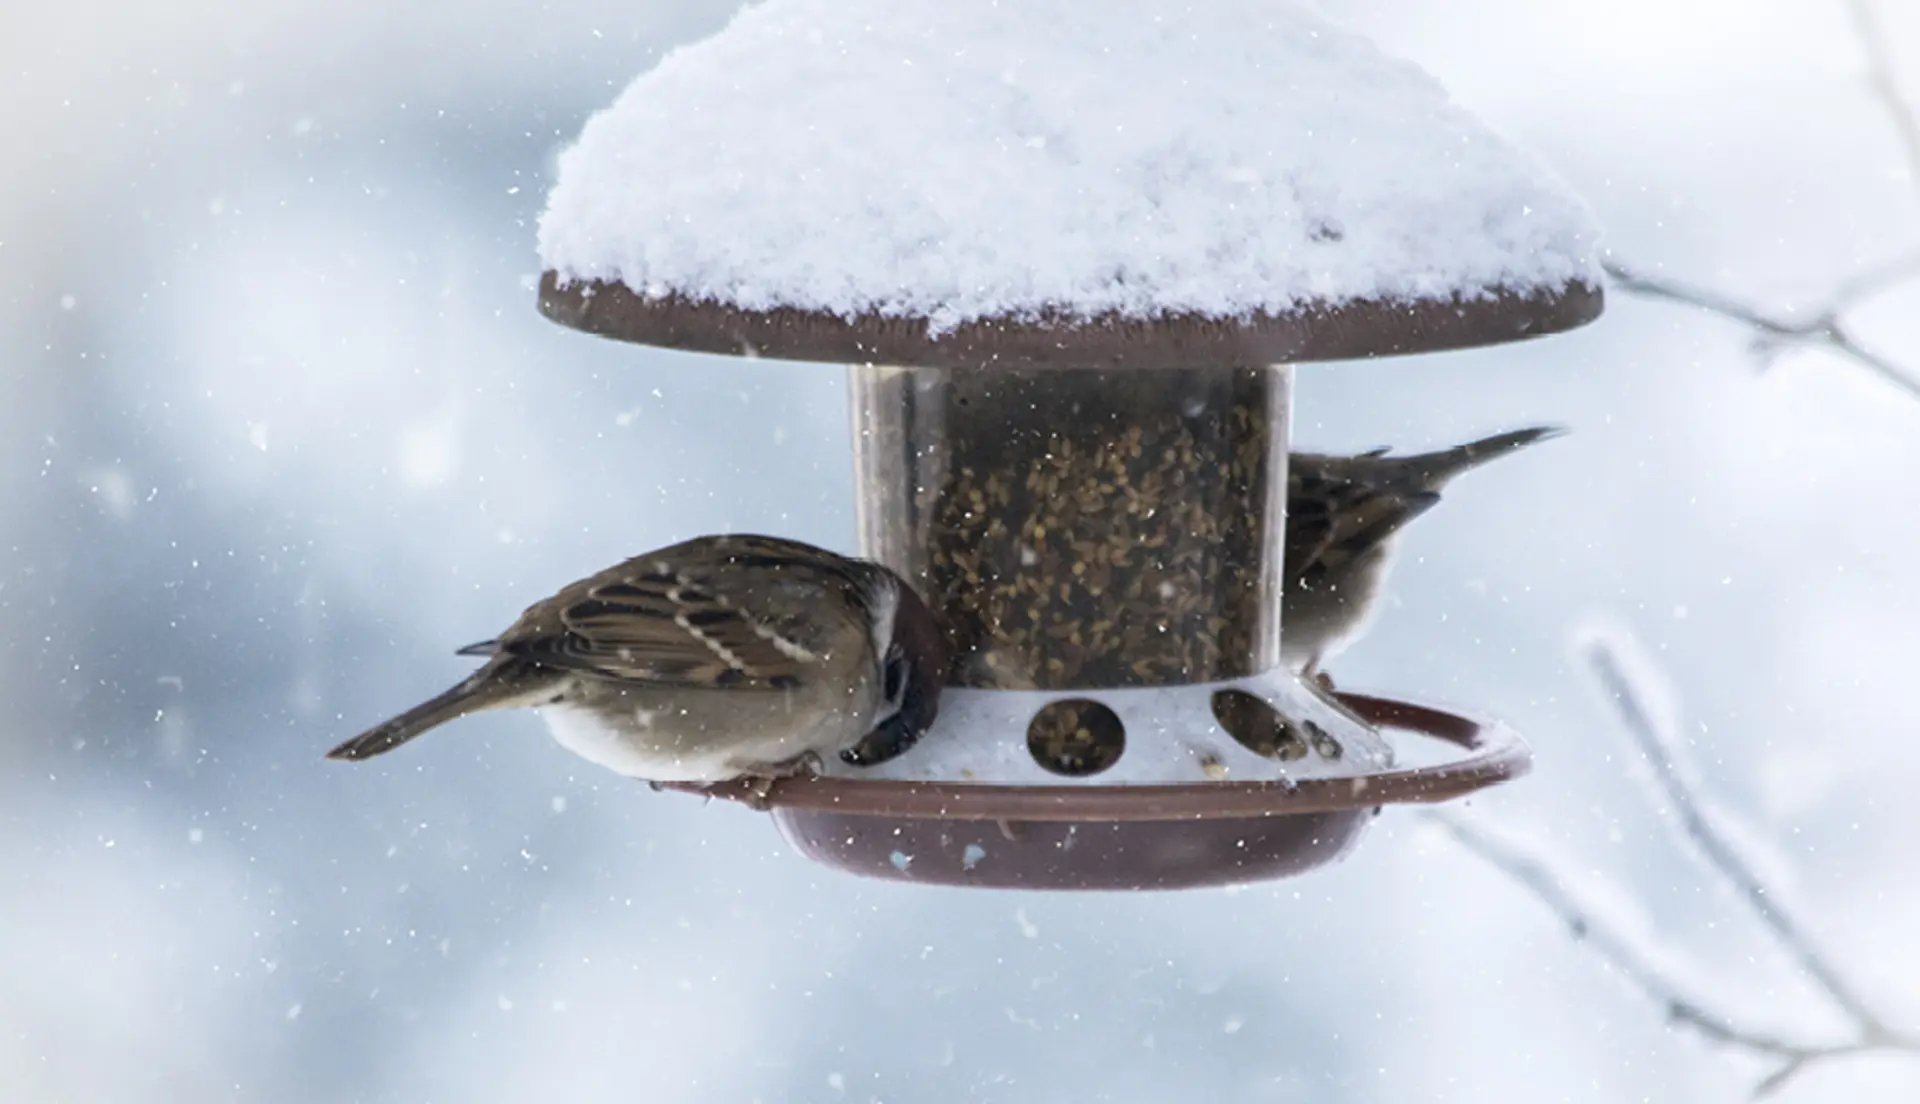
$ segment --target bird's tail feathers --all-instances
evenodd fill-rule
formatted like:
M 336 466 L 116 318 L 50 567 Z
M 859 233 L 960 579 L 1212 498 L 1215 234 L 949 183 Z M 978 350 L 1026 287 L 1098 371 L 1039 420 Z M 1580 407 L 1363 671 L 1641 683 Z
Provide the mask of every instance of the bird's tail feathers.
M 1560 426 L 1542 425 L 1497 434 L 1450 448 L 1407 458 L 1407 465 L 1428 487 L 1436 489 L 1460 474 L 1489 461 L 1540 441 L 1564 435 L 1567 431 Z
M 1441 496 L 1435 491 L 1416 491 L 1375 496 L 1366 506 L 1349 517 L 1336 529 L 1336 538 L 1319 550 L 1315 567 L 1322 572 L 1338 572 L 1353 560 L 1376 551 L 1407 525 L 1438 503 Z
M 525 704 L 535 689 L 524 679 L 513 677 L 490 663 L 467 679 L 444 692 L 338 745 L 326 754 L 327 759 L 342 761 L 359 761 L 383 754 L 438 726 L 470 713 Z

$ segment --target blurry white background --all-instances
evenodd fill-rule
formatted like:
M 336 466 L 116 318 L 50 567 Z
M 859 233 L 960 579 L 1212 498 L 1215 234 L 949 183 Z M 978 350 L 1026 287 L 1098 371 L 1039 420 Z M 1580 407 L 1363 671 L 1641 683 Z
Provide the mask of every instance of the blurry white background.
M 1391 810 L 1356 854 L 1328 873 L 1235 891 L 1116 897 L 937 891 L 849 880 L 791 857 L 763 817 L 634 786 L 570 758 L 528 713 L 470 719 L 401 755 L 349 770 L 318 758 L 335 741 L 466 671 L 452 654 L 557 585 L 634 552 L 702 532 L 749 527 L 850 547 L 852 502 L 841 373 L 621 347 L 556 328 L 534 312 L 532 235 L 555 152 L 660 51 L 720 27 L 726 2 L 317 4 L 95 0 L 0 11 L 0 727 L 0 1099 L 26 1101 L 901 1100 L 1595 1101 L 1741 1099 L 1769 1066 L 1670 1027 L 1532 899 L 1408 812 Z M 1567 650 L 1576 628 L 1605 615 L 1637 632 L 1676 684 L 1712 793 L 1766 830 L 1813 927 L 1895 1020 L 1920 1021 L 1920 894 L 1911 659 L 1920 655 L 1920 404 L 1832 356 L 1794 352 L 1759 376 L 1743 330 L 1705 315 L 1616 295 L 1604 320 L 1576 334 L 1491 351 L 1301 370 L 1295 436 L 1303 448 L 1432 447 L 1529 421 L 1564 421 L 1574 435 L 1471 475 L 1409 533 L 1386 615 L 1334 668 L 1343 683 L 1493 710 L 1533 738 L 1537 773 L 1473 805 L 1634 890 L 1648 927 L 1746 1016 L 1796 1031 L 1836 1024 L 1733 900 L 1669 844 L 1610 717 Z M 1325 7 L 1438 75 L 1464 104 L 1556 166 L 1597 208 L 1615 257 L 1788 310 L 1809 307 L 1850 271 L 1920 245 L 1920 190 L 1876 101 L 1842 0 L 1343 1 Z M 1920 1062 L 1887 1056 L 1822 1066 L 1786 1088 L 1784 1100 L 1913 1100 Z M 1878 298 L 1856 317 L 1871 342 L 1920 364 L 1920 284 Z M 1884 27 L 1910 96 L 1920 96 L 1920 8 L 1882 0 Z

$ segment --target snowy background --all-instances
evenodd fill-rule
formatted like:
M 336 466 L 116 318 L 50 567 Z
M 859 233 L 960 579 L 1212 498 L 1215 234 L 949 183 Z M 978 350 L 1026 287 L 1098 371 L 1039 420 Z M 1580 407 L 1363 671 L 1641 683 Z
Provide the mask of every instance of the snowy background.
M 751 527 L 846 547 L 853 519 L 841 373 L 627 348 L 556 329 L 533 311 L 533 229 L 557 150 L 661 50 L 718 28 L 727 3 L 314 4 L 84 0 L 0 13 L 0 696 L 12 721 L 0 733 L 0 1099 L 27 1101 L 908 1100 L 1584 1101 L 1741 1099 L 1765 1066 L 1671 1029 L 1529 897 L 1412 814 L 1390 811 L 1355 856 L 1328 873 L 1235 891 L 1113 897 L 935 891 L 848 880 L 790 857 L 763 817 L 628 785 L 570 758 L 528 714 L 473 719 L 380 763 L 347 769 L 318 758 L 331 743 L 467 670 L 452 653 L 557 584 L 636 551 L 700 532 Z M 1618 296 L 1602 322 L 1576 334 L 1491 352 L 1301 370 L 1296 434 L 1303 447 L 1431 446 L 1538 419 L 1568 422 L 1574 435 L 1474 474 L 1409 534 L 1386 616 L 1333 667 L 1344 683 L 1495 710 L 1534 739 L 1537 774 L 1473 806 L 1633 891 L 1648 927 L 1741 1011 L 1795 1030 L 1833 1022 L 1727 895 L 1673 847 L 1568 642 L 1596 615 L 1629 626 L 1666 668 L 1715 796 L 1764 828 L 1814 929 L 1893 1017 L 1920 1021 L 1920 810 L 1910 658 L 1920 654 L 1920 405 L 1834 358 L 1796 353 L 1757 377 L 1741 330 L 1705 316 Z M 1616 258 L 1788 308 L 1806 306 L 1846 273 L 1920 243 L 1920 206 L 1838 0 L 1623 0 L 1599 7 L 1520 0 L 1344 0 L 1326 8 L 1437 74 L 1464 104 L 1556 166 L 1598 209 Z M 1815 1069 L 1783 1099 L 1915 1100 L 1920 1063 L 1885 1057 Z M 1920 286 L 1875 300 L 1857 319 L 1873 342 L 1920 362 Z M 1920 96 L 1920 10 L 1886 2 L 1895 53 Z

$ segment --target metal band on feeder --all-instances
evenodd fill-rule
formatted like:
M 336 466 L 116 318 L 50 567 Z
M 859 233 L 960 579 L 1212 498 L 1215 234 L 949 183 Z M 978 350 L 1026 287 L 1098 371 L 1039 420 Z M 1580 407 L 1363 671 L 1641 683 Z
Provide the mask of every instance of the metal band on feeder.
M 861 554 L 900 572 L 940 616 L 952 656 L 938 722 L 903 756 L 869 768 L 827 763 L 824 776 L 702 790 L 767 806 L 802 853 L 854 873 L 934 883 L 1031 888 L 1174 888 L 1291 875 L 1339 857 L 1382 804 L 1442 800 L 1525 773 L 1526 746 L 1503 727 L 1384 698 L 1329 694 L 1283 665 L 1279 646 L 1292 362 L 1460 349 L 1558 332 L 1594 319 L 1603 307 L 1583 209 L 1419 74 L 1303 10 L 1227 0 L 1173 29 L 1157 27 L 1145 0 L 1108 7 L 950 5 L 915 0 L 771 0 L 639 80 L 566 157 L 542 231 L 541 312 L 564 325 L 620 340 L 714 353 L 849 364 Z M 1037 161 L 983 147 L 963 183 L 900 148 L 900 133 L 824 107 L 837 95 L 958 124 L 942 133 L 1022 137 L 1026 148 L 1072 148 L 1078 162 Z M 1449 739 L 1470 754 L 1441 766 L 1396 769 L 1388 729 Z M 1321 136 L 1360 126 L 1346 144 L 1394 152 L 1414 187 L 1383 185 Z M 1172 225 L 1164 215 L 1217 202 L 1271 212 L 1266 222 Z M 1189 121 L 1181 140 L 1125 135 L 1148 87 L 1157 111 Z M 1292 105 L 1307 86 L 1328 113 L 1365 101 L 1351 117 L 1246 116 L 1245 104 Z M 970 275 L 943 294 L 914 284 L 944 248 Z M 1083 224 L 1000 226 L 1051 199 L 1087 217 Z M 765 155 L 755 174 L 700 177 L 701 155 L 726 163 L 747 147 Z M 1103 180 L 1131 175 L 1190 196 L 1103 191 Z M 1028 75 L 1015 101 L 977 90 L 991 72 Z M 1173 145 L 1186 160 L 1170 185 L 1159 165 Z M 1210 81 L 1158 80 L 1183 66 L 1207 68 Z M 782 100 L 760 81 L 808 88 L 809 95 Z M 851 199 L 816 187 L 839 171 Z M 1046 83 L 1055 70 L 1076 75 L 1065 92 Z

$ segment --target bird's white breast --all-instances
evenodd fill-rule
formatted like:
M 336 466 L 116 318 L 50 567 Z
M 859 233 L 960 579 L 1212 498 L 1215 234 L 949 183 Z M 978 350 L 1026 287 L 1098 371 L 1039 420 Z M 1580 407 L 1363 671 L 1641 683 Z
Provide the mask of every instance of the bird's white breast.
M 724 691 L 680 694 L 681 704 L 668 704 L 649 695 L 643 705 L 629 698 L 616 709 L 601 701 L 591 705 L 566 700 L 540 709 L 555 741 L 586 760 L 626 776 L 660 782 L 718 782 L 738 777 L 756 766 L 782 762 L 811 750 L 826 758 L 869 732 L 877 703 L 871 690 L 828 703 L 806 694 L 756 694 L 749 697 Z

